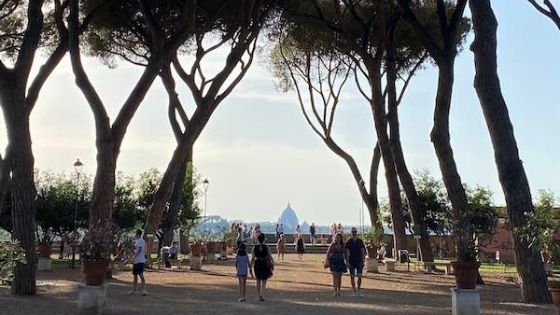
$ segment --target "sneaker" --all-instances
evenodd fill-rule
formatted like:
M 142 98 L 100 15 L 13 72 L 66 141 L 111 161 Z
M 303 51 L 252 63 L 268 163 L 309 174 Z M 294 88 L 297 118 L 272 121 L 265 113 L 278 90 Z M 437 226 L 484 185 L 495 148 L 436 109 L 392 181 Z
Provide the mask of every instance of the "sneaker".
M 148 295 L 148 293 L 144 288 L 142 291 L 142 296 L 144 296 Z
M 263 296 L 259 296 L 259 301 L 263 301 L 264 303 L 265 300 Z
M 129 291 L 125 294 L 132 295 L 136 294 L 136 290 L 133 289 Z
M 237 301 L 241 302 L 245 302 L 247 300 L 245 298 L 241 298 Z

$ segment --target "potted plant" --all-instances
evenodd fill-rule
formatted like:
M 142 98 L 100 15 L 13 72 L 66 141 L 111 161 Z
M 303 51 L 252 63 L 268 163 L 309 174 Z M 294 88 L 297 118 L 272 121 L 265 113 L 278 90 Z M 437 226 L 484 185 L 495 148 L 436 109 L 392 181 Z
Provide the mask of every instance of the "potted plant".
M 377 249 L 379 245 L 383 242 L 384 236 L 384 232 L 382 226 L 377 226 L 371 228 L 363 237 L 367 252 L 368 258 L 366 262 L 366 269 L 368 272 L 379 273 L 379 264 L 377 254 Z
M 86 233 L 80 244 L 80 257 L 82 262 L 86 285 L 97 286 L 103 285 L 110 263 L 110 254 L 112 246 L 112 236 L 110 225 L 99 225 L 90 228 Z
M 481 236 L 488 235 L 492 233 L 497 223 L 497 216 L 492 203 L 492 193 L 488 189 L 478 186 L 472 188 L 465 185 L 468 202 L 468 206 L 465 212 L 455 214 L 448 225 L 450 230 L 452 230 L 457 242 L 457 250 L 458 256 L 456 261 L 450 262 L 453 268 L 457 286 L 458 289 L 475 289 L 477 284 L 484 284 L 479 273 L 480 262 L 478 258 L 479 248 L 476 244 Z
M 194 242 L 190 244 L 190 248 L 191 256 L 197 257 L 201 257 L 203 253 L 203 243 L 199 240 L 195 240 Z
M 43 230 L 39 232 L 38 228 L 37 235 L 37 249 L 39 258 L 41 258 L 50 259 L 52 252 L 52 246 L 53 236 L 50 230 Z

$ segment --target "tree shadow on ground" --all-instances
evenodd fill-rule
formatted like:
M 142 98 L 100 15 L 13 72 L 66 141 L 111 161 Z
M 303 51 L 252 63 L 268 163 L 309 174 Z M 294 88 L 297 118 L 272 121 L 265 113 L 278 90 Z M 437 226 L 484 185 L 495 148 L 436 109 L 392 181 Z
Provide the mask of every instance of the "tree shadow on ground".
M 331 285 L 313 282 L 307 277 L 301 277 L 294 281 L 272 279 L 270 284 L 273 288 L 268 290 L 266 302 L 256 301 L 255 281 L 248 281 L 247 302 L 237 302 L 238 296 L 237 280 L 232 275 L 210 271 L 201 272 L 187 271 L 178 271 L 177 273 L 191 273 L 199 280 L 189 278 L 193 283 L 185 282 L 185 278 L 178 277 L 176 282 L 162 284 L 148 283 L 149 296 L 145 296 L 125 294 L 130 288 L 130 276 L 122 274 L 116 279 L 108 282 L 108 299 L 104 314 L 197 314 L 201 315 L 258 313 L 269 315 L 294 315 L 305 314 L 338 315 L 342 314 L 363 315 L 381 314 L 392 315 L 435 315 L 451 313 L 451 297 L 448 284 L 433 285 L 425 292 L 415 292 L 375 289 L 365 289 L 365 297 L 351 297 L 349 288 L 345 287 L 341 298 L 332 297 Z M 53 286 L 40 286 L 40 295 L 32 297 L 18 297 L 9 295 L 9 288 L 5 287 L 0 288 L 0 314 L 31 314 L 77 314 L 77 292 L 76 283 L 71 284 L 65 283 L 59 287 Z M 483 314 L 506 314 L 510 315 L 533 314 L 551 315 L 556 313 L 552 306 L 521 305 L 512 292 L 517 288 L 505 286 L 497 288 L 481 288 Z M 390 274 L 383 281 L 411 281 L 397 274 Z M 200 278 L 208 280 L 208 283 L 200 283 Z M 147 275 L 149 281 L 150 272 Z

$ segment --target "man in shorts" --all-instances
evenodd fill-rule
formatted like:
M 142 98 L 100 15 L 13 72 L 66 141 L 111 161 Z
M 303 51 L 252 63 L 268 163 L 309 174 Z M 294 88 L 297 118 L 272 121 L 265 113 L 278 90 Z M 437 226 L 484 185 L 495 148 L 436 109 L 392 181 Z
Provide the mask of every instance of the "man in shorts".
M 349 253 L 348 261 L 351 278 L 351 283 L 353 291 L 353 296 L 363 296 L 361 290 L 362 276 L 366 254 L 366 249 L 364 244 L 362 240 L 358 238 L 357 233 L 357 229 L 354 227 L 352 227 L 351 232 L 351 238 L 347 241 L 346 246 Z M 358 279 L 356 288 L 355 280 L 356 276 Z
M 136 230 L 135 238 L 133 258 L 133 268 L 132 272 L 134 277 L 133 285 L 133 289 L 128 293 L 135 294 L 137 290 L 138 276 L 141 280 L 141 292 L 143 296 L 147 295 L 147 292 L 145 288 L 145 279 L 143 274 L 144 268 L 146 261 L 146 243 L 142 237 L 142 230 Z

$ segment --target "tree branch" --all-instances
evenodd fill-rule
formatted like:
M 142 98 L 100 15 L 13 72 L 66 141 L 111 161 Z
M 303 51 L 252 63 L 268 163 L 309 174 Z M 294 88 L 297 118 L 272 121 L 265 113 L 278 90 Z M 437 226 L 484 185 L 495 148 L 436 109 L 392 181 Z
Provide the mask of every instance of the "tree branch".
M 410 0 L 398 0 L 399 6 L 403 14 L 403 18 L 407 20 L 411 25 L 426 47 L 432 57 L 438 62 L 443 61 L 445 53 L 441 47 L 437 43 L 429 32 L 423 25 L 412 10 L 410 6 Z
M 14 68 L 18 84 L 21 84 L 24 89 L 27 85 L 27 80 L 33 64 L 34 56 L 39 44 L 43 27 L 43 17 L 42 10 L 43 0 L 29 0 L 27 14 L 27 25 L 25 33 Z
M 543 7 L 543 6 L 539 4 L 534 0 L 528 0 L 528 2 L 536 8 L 539 12 L 547 17 L 553 21 L 559 30 L 560 30 L 560 17 L 554 5 L 548 0 L 544 0 L 544 5 L 546 5 L 548 9 L 548 10 Z

